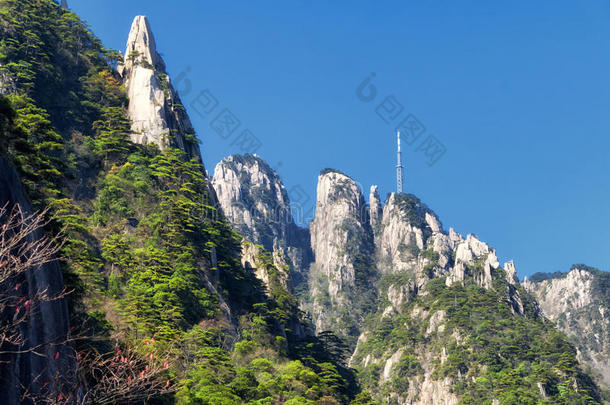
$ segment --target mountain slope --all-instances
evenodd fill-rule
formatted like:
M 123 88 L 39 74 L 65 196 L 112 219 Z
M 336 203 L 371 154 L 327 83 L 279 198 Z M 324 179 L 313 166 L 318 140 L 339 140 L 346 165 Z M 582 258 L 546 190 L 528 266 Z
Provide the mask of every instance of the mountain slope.
M 4 403 L 31 402 L 137 403 L 262 404 L 374 404 L 367 390 L 386 403 L 596 403 L 600 399 L 594 382 L 580 369 L 574 348 L 554 326 L 539 315 L 539 307 L 519 284 L 512 261 L 501 268 L 494 250 L 474 236 L 444 231 L 437 215 L 413 195 L 391 194 L 383 205 L 373 187 L 370 207 L 351 177 L 327 168 L 319 175 L 316 216 L 308 231 L 295 226 L 290 215 L 290 204 L 280 179 L 261 159 L 252 156 L 228 158 L 220 164 L 213 181 L 205 172 L 192 126 L 159 56 L 149 22 L 142 15 L 135 18 L 124 55 L 105 49 L 77 17 L 51 0 L 0 0 L 0 161 L 11 165 L 18 176 L 8 176 L 9 193 L 25 195 L 8 201 L 47 210 L 46 234 L 63 237 L 58 265 L 31 285 L 60 289 L 63 277 L 68 311 L 59 301 L 44 318 L 28 313 L 26 327 L 18 332 L 29 342 L 52 329 L 62 340 L 67 326 L 76 340 L 59 342 L 65 349 L 43 353 L 36 368 L 60 371 L 44 380 L 11 377 L 0 382 Z M 34 364 L 32 352 L 18 352 L 14 364 Z M 12 324 L 17 307 L 1 313 L 2 324 Z M 107 362 L 91 366 L 87 359 L 99 353 Z M 13 284 L 2 284 L 2 293 L 11 295 Z M 2 363 L 2 375 L 11 375 L 10 365 Z M 308 310 L 311 323 L 303 315 L 300 308 Z M 358 381 L 348 362 L 359 370 Z
M 313 337 L 302 319 L 292 294 L 272 276 L 265 287 L 250 268 L 241 266 L 241 240 L 213 205 L 214 195 L 202 165 L 197 142 L 187 116 L 164 71 L 164 64 L 156 51 L 149 22 L 143 17 L 135 18 L 125 57 L 103 48 L 78 17 L 49 0 L 1 1 L 0 79 L 2 132 L 1 152 L 18 171 L 36 208 L 47 208 L 52 219 L 46 230 L 53 236 L 64 228 L 61 267 L 67 288 L 71 329 L 79 338 L 69 345 L 74 366 L 60 370 L 67 375 L 79 374 L 80 380 L 52 390 L 54 379 L 36 387 L 25 379 L 16 391 L 7 387 L 12 380 L 2 380 L 0 391 L 7 394 L 5 404 L 18 403 L 24 393 L 35 398 L 34 403 L 81 400 L 86 403 L 125 402 L 152 398 L 188 403 L 236 404 L 251 401 L 347 403 L 357 390 L 352 372 L 344 366 L 345 360 L 332 336 Z M 252 261 L 272 275 L 280 272 L 264 251 L 254 251 Z M 129 376 L 114 371 L 113 367 L 124 367 L 121 359 L 113 361 L 115 353 L 132 353 L 135 365 Z M 104 367 L 86 368 L 96 353 L 108 360 Z M 45 319 L 30 318 L 29 329 L 45 330 Z M 64 354 L 43 357 L 46 363 L 64 362 Z M 21 353 L 24 362 L 31 361 L 32 353 Z M 5 313 L 2 322 L 12 321 Z
M 367 205 L 354 181 L 342 172 L 326 169 L 319 176 L 315 220 L 310 224 L 311 244 L 315 259 L 309 268 L 297 270 L 309 274 L 308 294 L 302 297 L 301 305 L 311 316 L 318 333 L 328 329 L 344 337 L 353 350 L 350 365 L 359 370 L 359 383 L 384 403 L 434 404 L 481 403 L 596 403 L 600 398 L 594 382 L 580 369 L 574 348 L 552 323 L 541 317 L 538 304 L 519 284 L 514 263 L 509 262 L 500 267 L 495 251 L 472 234 L 464 238 L 451 229 L 445 232 L 437 216 L 414 195 L 390 194 L 384 204 L 380 202 L 376 186 L 371 187 L 371 203 Z M 258 206 L 274 207 L 273 195 L 267 195 L 263 201 L 250 194 L 250 204 L 242 205 L 225 192 L 224 206 L 241 208 L 236 218 L 255 218 Z M 233 189 L 248 188 L 249 182 L 241 183 L 245 172 L 236 170 L 223 186 Z M 253 157 L 231 157 L 230 160 L 252 159 L 261 160 Z M 245 177 L 259 177 L 261 173 L 255 170 Z M 279 179 L 274 178 L 274 183 L 280 190 Z
M 600 384 L 606 389 L 610 389 L 610 316 L 610 274 L 584 265 L 576 265 L 567 273 L 555 273 L 551 274 L 539 273 L 524 281 L 523 287 L 533 295 L 539 302 L 544 315 L 557 324 L 558 328 L 565 333 L 577 348 L 579 360 L 585 364 Z
M 511 261 L 500 268 L 495 251 L 471 234 L 465 238 L 451 230 L 446 234 L 436 215 L 413 195 L 390 194 L 383 208 L 376 239 L 376 264 L 381 277 L 377 287 L 379 298 L 376 311 L 368 315 L 350 364 L 359 370 L 362 386 L 389 403 L 447 404 L 491 402 L 497 400 L 501 403 L 536 403 L 543 400 L 565 403 L 586 403 L 600 400 L 596 385 L 579 368 L 574 349 L 560 332 L 539 316 L 538 304 L 529 298 L 516 279 L 514 265 Z

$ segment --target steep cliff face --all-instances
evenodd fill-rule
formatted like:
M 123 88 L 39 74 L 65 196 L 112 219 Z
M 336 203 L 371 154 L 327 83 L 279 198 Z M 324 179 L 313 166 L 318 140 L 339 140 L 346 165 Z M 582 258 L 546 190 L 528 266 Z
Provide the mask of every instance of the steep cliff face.
M 189 157 L 200 158 L 200 152 L 190 120 L 180 99 L 173 87 L 166 72 L 165 63 L 157 51 L 155 40 L 148 19 L 144 16 L 137 16 L 133 21 L 127 43 L 123 65 L 119 67 L 129 99 L 128 114 L 132 122 L 132 142 L 140 144 L 152 143 L 157 145 L 161 150 L 165 150 L 168 146 L 175 146 L 185 151 Z
M 382 215 L 383 215 L 383 210 L 378 191 L 378 186 L 372 185 L 370 191 L 369 197 L 370 213 L 370 224 L 374 234 L 376 238 L 380 231 Z
M 222 160 L 216 167 L 212 181 L 222 213 L 228 218 L 235 230 L 244 236 L 246 240 L 259 245 L 272 254 L 277 269 L 290 268 L 290 276 L 286 283 L 296 288 L 306 280 L 306 271 L 311 261 L 311 250 L 309 246 L 309 233 L 307 229 L 300 228 L 294 223 L 291 212 L 290 201 L 284 185 L 277 174 L 261 159 L 254 155 L 234 155 Z
M 317 331 L 331 330 L 352 338 L 356 337 L 364 315 L 374 304 L 375 295 L 371 287 L 376 276 L 374 265 L 374 247 L 373 234 L 369 219 L 369 211 L 362 194 L 355 182 L 345 174 L 331 170 L 325 170 L 318 178 L 316 211 L 315 217 L 310 226 L 311 242 L 315 260 L 310 269 L 310 309 Z
M 589 369 L 603 387 L 610 390 L 610 273 L 603 272 L 583 265 L 576 265 L 569 273 L 539 274 L 532 275 L 531 280 L 524 280 L 523 287 L 535 296 L 539 303 L 544 315 L 556 323 L 559 329 L 566 333 L 578 350 L 578 357 Z
M 54 261 L 28 271 L 24 274 L 7 279 L 3 279 L 0 288 L 12 290 L 16 302 L 31 302 L 31 309 L 24 320 L 17 325 L 22 343 L 20 346 L 3 345 L 0 349 L 0 378 L 1 382 L 0 403 L 7 404 L 30 403 L 19 398 L 28 390 L 32 396 L 40 395 L 43 389 L 58 393 L 60 388 L 56 385 L 64 383 L 73 385 L 75 381 L 66 381 L 56 377 L 76 366 L 66 355 L 69 349 L 66 344 L 69 328 L 69 320 L 66 302 L 59 296 L 64 288 L 61 270 L 57 262 Z M 17 174 L 6 158 L 0 155 L 0 206 L 9 210 L 18 205 L 28 215 L 33 212 Z M 27 236 L 23 243 L 34 243 L 43 236 L 41 229 Z M 20 314 L 15 308 L 9 316 L 15 323 Z M 0 261 L 8 260 L 7 254 L 17 253 L 1 251 Z M 6 317 L 2 324 L 2 332 L 12 332 L 12 329 L 5 329 Z M 2 336 L 2 342 L 10 341 L 10 336 Z M 40 293 L 44 294 L 50 299 L 40 300 Z M 0 223 L 6 224 L 6 217 L 0 217 Z M 7 309 L 12 309 L 14 305 L 8 305 Z M 3 294 L 2 300 L 9 298 Z M 48 382 L 46 387 L 43 382 Z

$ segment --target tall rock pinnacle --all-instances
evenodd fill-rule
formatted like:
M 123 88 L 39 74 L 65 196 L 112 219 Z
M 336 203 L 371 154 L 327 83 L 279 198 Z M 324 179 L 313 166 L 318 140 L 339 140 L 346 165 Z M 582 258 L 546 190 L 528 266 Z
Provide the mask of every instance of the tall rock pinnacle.
M 383 212 L 383 210 L 379 196 L 378 189 L 378 185 L 372 185 L 370 189 L 369 206 L 370 204 L 370 220 L 371 226 L 376 236 L 377 235 L 379 228 Z
M 128 113 L 132 123 L 132 141 L 139 144 L 155 143 L 162 151 L 170 146 L 177 147 L 185 151 L 188 156 L 199 158 L 200 154 L 198 146 L 190 120 L 178 96 L 172 86 L 166 71 L 165 63 L 157 52 L 156 43 L 147 18 L 143 16 L 136 16 L 132 24 L 125 52 L 124 64 L 119 68 L 119 72 L 122 76 L 129 99 Z
M 363 317 L 363 307 L 374 303 L 375 297 L 371 293 L 372 279 L 376 273 L 373 262 L 374 252 L 373 235 L 368 216 L 368 209 L 363 196 L 355 181 L 346 175 L 334 170 L 327 169 L 321 173 L 318 180 L 315 218 L 310 225 L 311 243 L 316 262 L 310 267 L 310 285 L 312 300 L 309 310 L 312 315 L 317 332 L 332 329 L 344 336 L 357 336 Z

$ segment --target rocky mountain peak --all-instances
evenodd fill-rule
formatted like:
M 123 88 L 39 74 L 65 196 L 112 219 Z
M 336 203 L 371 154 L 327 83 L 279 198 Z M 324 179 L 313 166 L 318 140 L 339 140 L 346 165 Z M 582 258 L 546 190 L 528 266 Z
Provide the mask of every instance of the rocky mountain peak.
M 306 277 L 303 273 L 307 268 L 311 259 L 308 230 L 297 226 L 292 217 L 289 197 L 285 187 L 278 175 L 264 160 L 255 155 L 231 155 L 216 165 L 211 183 L 215 191 L 220 209 L 233 226 L 247 241 L 260 245 L 273 256 L 275 266 L 279 269 L 289 266 L 291 270 L 290 283 L 295 286 L 303 282 Z M 253 249 L 244 249 L 244 254 Z
M 328 206 L 328 207 L 340 205 L 346 209 L 354 212 L 358 211 L 358 215 L 365 205 L 362 193 L 355 181 L 350 177 L 343 173 L 332 169 L 326 169 L 319 174 L 317 189 L 317 209 L 323 209 Z
M 518 285 L 519 281 L 515 265 L 513 260 L 509 260 L 511 261 L 505 263 L 504 265 L 504 269 L 506 272 L 507 280 L 510 284 L 514 285 Z
M 380 199 L 377 185 L 373 185 L 370 189 L 369 203 L 370 209 L 370 220 L 371 226 L 376 234 L 378 233 L 381 220 L 383 212 L 383 208 Z
M 358 186 L 352 178 L 338 171 L 327 169 L 320 174 L 318 180 L 315 218 L 310 225 L 311 243 L 315 261 L 310 270 L 310 295 L 313 299 L 309 308 L 318 331 L 333 329 L 346 336 L 355 336 L 362 317 L 361 307 L 366 300 L 359 300 L 366 295 L 361 289 L 365 284 L 370 292 L 370 281 L 373 271 L 374 241 L 368 214 L 368 207 Z M 350 308 L 349 313 L 345 313 L 345 308 Z
M 316 262 L 324 264 L 326 274 L 330 275 L 332 271 L 331 267 L 340 252 L 341 248 L 351 240 L 370 230 L 370 225 L 368 220 L 367 209 L 362 193 L 353 179 L 341 172 L 330 170 L 325 170 L 320 175 L 318 179 L 316 209 L 315 217 L 310 226 L 312 237 L 312 247 L 316 258 Z
M 423 265 L 419 258 L 420 253 L 428 248 L 428 241 L 433 235 L 442 234 L 442 226 L 434 213 L 430 210 L 416 197 L 410 194 L 402 194 L 390 193 L 383 208 L 380 231 L 376 238 L 378 266 L 381 273 L 393 273 L 408 272 L 416 276 L 419 280 L 417 284 L 422 284 L 426 281 L 422 275 Z M 449 247 L 439 247 L 443 251 Z
M 474 277 L 477 284 L 488 289 L 492 287 L 493 278 L 491 272 L 499 267 L 499 262 L 495 250 L 490 248 L 487 244 L 479 240 L 476 236 L 469 234 L 466 239 L 458 244 L 455 253 L 455 265 L 448 275 L 446 282 L 447 287 L 457 282 L 461 282 L 465 280 L 467 276 Z
M 129 100 L 128 113 L 132 123 L 132 133 L 131 138 L 133 142 L 142 144 L 153 143 L 163 150 L 171 146 L 181 148 L 188 157 L 194 157 L 200 160 L 200 152 L 193 127 L 182 103 L 174 89 L 166 72 L 165 63 L 157 51 L 156 44 L 148 19 L 144 16 L 136 16 L 133 21 L 126 47 L 123 65 L 119 67 L 119 72 L 122 76 Z
M 271 169 L 263 160 L 254 155 L 232 155 L 218 163 L 215 169 L 212 184 L 215 190 L 224 214 L 241 234 L 249 240 L 262 245 L 267 251 L 272 251 L 276 245 L 289 239 L 290 228 L 294 225 L 290 210 L 290 202 L 285 187 L 276 172 Z
M 136 64 L 149 64 L 157 68 L 165 69 L 163 62 L 157 51 L 155 39 L 151 29 L 150 24 L 146 16 L 136 16 L 133 21 L 128 38 L 125 55 L 126 55 L 124 68 L 132 67 Z

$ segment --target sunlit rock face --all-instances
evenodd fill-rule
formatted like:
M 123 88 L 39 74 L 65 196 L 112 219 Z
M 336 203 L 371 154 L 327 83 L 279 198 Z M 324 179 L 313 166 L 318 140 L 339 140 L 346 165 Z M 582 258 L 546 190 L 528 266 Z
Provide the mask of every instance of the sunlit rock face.
M 151 143 L 157 145 L 159 149 L 164 150 L 171 146 L 181 148 L 189 157 L 200 158 L 200 152 L 190 120 L 180 99 L 173 87 L 166 71 L 165 63 L 157 51 L 155 40 L 148 19 L 144 16 L 137 16 L 133 21 L 127 43 L 123 65 L 119 67 L 119 72 L 122 76 L 129 100 L 128 113 L 132 123 L 132 133 L 131 138 L 134 143 L 145 144 Z
M 378 190 L 378 186 L 372 185 L 370 191 L 369 199 L 370 211 L 370 223 L 374 233 L 375 237 L 377 237 L 380 229 L 381 221 L 383 213 L 382 203 L 381 203 Z
M 436 272 L 443 271 L 449 263 L 451 246 L 442 230 L 442 226 L 435 214 L 426 207 L 413 195 L 391 193 L 384 206 L 383 205 L 379 231 L 376 237 L 376 253 L 377 267 L 382 274 L 396 274 L 405 273 L 413 276 L 414 284 L 415 289 L 422 287 L 429 278 Z M 421 254 L 429 249 L 438 253 L 438 259 L 432 261 L 430 255 L 426 256 Z
M 567 334 L 578 350 L 578 357 L 590 370 L 600 385 L 610 389 L 610 273 L 604 272 L 581 265 L 576 265 L 569 273 L 541 274 L 532 276 L 532 280 L 525 279 L 522 284 L 524 288 L 535 296 L 539 303 L 544 315 L 555 322 L 560 330 Z
M 254 155 L 234 155 L 222 160 L 215 168 L 212 184 L 217 196 L 219 205 L 223 213 L 237 232 L 244 236 L 245 240 L 260 245 L 268 252 L 272 254 L 275 266 L 281 271 L 290 269 L 289 286 L 298 288 L 306 279 L 306 272 L 311 261 L 311 253 L 308 230 L 297 226 L 294 222 L 291 213 L 290 201 L 284 185 L 278 175 L 260 158 Z
M 341 335 L 356 337 L 362 320 L 364 308 L 372 305 L 372 280 L 375 276 L 374 261 L 374 247 L 373 234 L 369 220 L 369 210 L 361 191 L 353 179 L 342 173 L 332 170 L 324 170 L 318 179 L 315 217 L 310 226 L 312 248 L 315 260 L 310 269 L 310 311 L 317 330 L 337 330 Z

